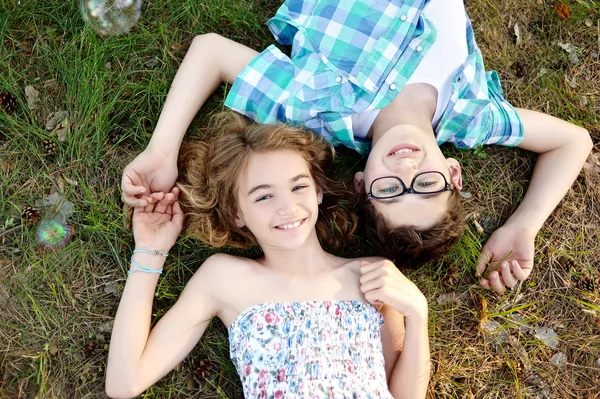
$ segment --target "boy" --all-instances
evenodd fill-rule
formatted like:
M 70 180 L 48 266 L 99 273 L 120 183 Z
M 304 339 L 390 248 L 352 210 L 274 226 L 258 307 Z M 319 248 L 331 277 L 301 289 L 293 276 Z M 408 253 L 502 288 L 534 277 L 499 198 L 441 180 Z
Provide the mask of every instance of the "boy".
M 364 154 L 370 151 L 364 172 L 356 173 L 355 184 L 364 211 L 367 229 L 382 253 L 399 263 L 414 264 L 442 256 L 459 238 L 464 226 L 458 192 L 462 186 L 461 168 L 456 160 L 443 157 L 438 145 L 448 141 L 460 148 L 473 148 L 483 144 L 499 144 L 519 147 L 540 153 L 526 197 L 506 224 L 492 235 L 484 247 L 477 266 L 479 274 L 510 252 L 510 257 L 480 281 L 483 287 L 500 292 L 527 278 L 533 266 L 534 239 L 541 226 L 575 179 L 591 149 L 592 143 L 586 130 L 544 114 L 514 108 L 503 98 L 496 72 L 486 72 L 462 0 L 401 1 L 397 0 L 287 0 L 268 24 L 279 43 L 293 46 L 289 57 L 272 45 L 260 54 L 244 46 L 213 34 L 196 37 L 176 76 L 149 147 L 125 169 L 122 185 L 125 204 L 153 201 L 150 192 L 171 190 L 177 175 L 177 152 L 189 123 L 210 94 L 224 81 L 233 83 L 224 105 L 262 123 L 280 121 L 299 123 L 318 132 L 334 144 L 343 144 Z

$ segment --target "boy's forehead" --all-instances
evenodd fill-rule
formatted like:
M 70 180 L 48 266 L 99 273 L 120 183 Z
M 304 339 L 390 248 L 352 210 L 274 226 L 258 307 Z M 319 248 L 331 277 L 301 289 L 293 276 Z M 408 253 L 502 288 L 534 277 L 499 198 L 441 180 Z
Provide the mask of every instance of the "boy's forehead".
M 432 198 L 424 199 L 417 195 L 407 195 L 401 196 L 402 200 L 397 202 L 390 202 L 371 200 L 371 202 L 377 212 L 384 217 L 387 223 L 391 227 L 397 227 L 408 226 L 415 227 L 419 229 L 427 229 L 440 222 L 448 211 L 448 199 L 451 192 L 445 192 L 440 195 Z

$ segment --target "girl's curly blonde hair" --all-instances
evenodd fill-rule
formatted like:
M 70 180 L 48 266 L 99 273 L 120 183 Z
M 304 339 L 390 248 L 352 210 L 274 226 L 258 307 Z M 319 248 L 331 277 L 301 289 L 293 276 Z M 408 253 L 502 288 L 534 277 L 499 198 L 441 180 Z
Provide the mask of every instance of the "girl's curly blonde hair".
M 334 149 L 320 137 L 308 131 L 282 123 L 267 125 L 257 124 L 230 110 L 213 116 L 209 140 L 205 142 L 190 142 L 183 145 L 179 158 L 180 175 L 177 184 L 181 191 L 180 202 L 185 215 L 185 232 L 214 247 L 229 246 L 247 248 L 257 244 L 255 238 L 248 229 L 237 227 L 236 220 L 238 212 L 238 179 L 251 154 L 279 150 L 292 150 L 300 154 L 306 161 L 316 185 L 323 190 L 323 198 L 316 227 L 317 234 L 322 244 L 333 249 L 341 247 L 351 236 L 357 226 L 357 217 L 352 211 L 355 201 L 354 192 L 341 183 L 330 178 L 333 174 Z

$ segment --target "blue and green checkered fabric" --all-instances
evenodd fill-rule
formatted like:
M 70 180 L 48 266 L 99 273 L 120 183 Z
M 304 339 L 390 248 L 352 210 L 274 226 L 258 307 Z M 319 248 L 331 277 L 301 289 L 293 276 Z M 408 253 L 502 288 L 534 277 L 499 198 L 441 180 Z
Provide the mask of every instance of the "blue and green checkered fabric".
M 352 114 L 382 108 L 390 104 L 404 86 L 436 38 L 436 29 L 421 13 L 429 1 L 370 0 L 287 0 L 269 22 L 269 27 L 279 44 L 292 46 L 289 57 L 274 45 L 270 46 L 250 62 L 234 82 L 224 104 L 260 123 L 273 123 L 279 121 L 302 125 L 317 132 L 335 145 L 344 145 L 366 155 L 370 148 L 370 141 L 354 137 L 351 118 Z M 475 42 L 470 21 L 465 30 L 469 46 L 469 57 L 453 80 L 454 92 L 436 130 L 439 143 L 450 142 L 461 148 L 471 148 L 484 144 L 517 145 L 522 138 L 522 127 L 515 110 L 503 97 L 501 86 L 495 72 L 485 72 L 482 56 Z

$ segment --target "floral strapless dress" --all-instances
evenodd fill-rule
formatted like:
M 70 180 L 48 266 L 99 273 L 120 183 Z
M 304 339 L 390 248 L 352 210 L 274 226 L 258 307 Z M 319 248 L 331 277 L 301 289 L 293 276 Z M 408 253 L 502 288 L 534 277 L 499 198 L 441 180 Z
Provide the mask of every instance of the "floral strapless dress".
M 387 387 L 380 331 L 384 317 L 370 304 L 358 301 L 305 302 L 264 303 L 245 309 L 228 328 L 230 343 L 230 355 L 242 381 L 245 399 L 312 398 L 392 399 Z

